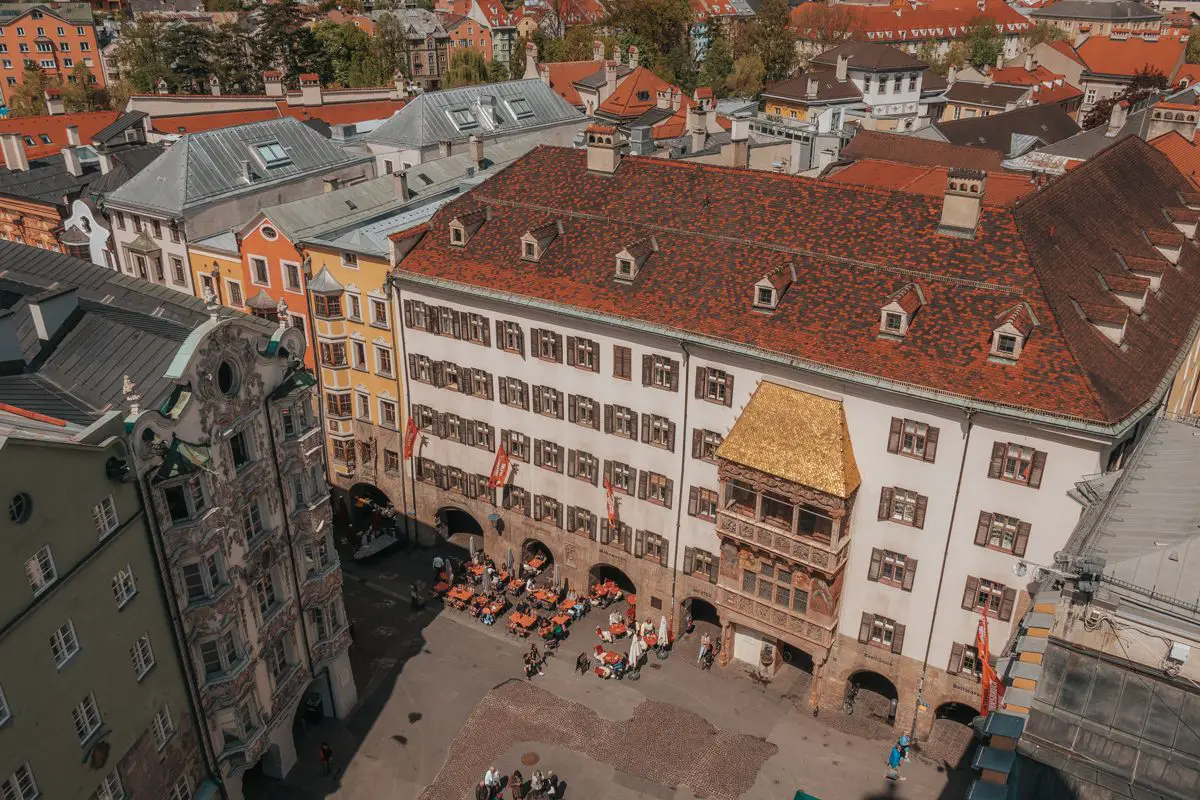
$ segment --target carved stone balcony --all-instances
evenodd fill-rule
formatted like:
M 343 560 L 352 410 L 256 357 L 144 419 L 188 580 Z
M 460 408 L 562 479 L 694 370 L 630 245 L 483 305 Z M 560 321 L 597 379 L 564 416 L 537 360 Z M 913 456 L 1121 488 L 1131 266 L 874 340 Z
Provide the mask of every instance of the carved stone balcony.
M 209 678 L 202 687 L 201 698 L 204 709 L 209 712 L 219 709 L 237 705 L 253 688 L 255 681 L 255 669 L 253 669 L 253 660 L 246 654 L 241 659 L 220 676 Z
M 301 662 L 291 666 L 290 670 L 280 681 L 276 682 L 272 695 L 269 727 L 273 728 L 282 722 L 290 723 L 290 718 L 284 717 L 292 702 L 307 686 L 311 676 Z
M 841 537 L 836 545 L 832 546 L 813 537 L 796 536 L 724 509 L 717 514 L 717 530 L 719 534 L 749 545 L 763 549 L 808 567 L 819 570 L 828 575 L 833 575 L 845 565 L 849 552 L 849 537 Z
M 229 622 L 237 616 L 242 597 L 241 592 L 231 583 L 224 583 L 207 599 L 190 601 L 181 611 L 189 640 L 216 634 L 227 626 Z
M 295 464 L 308 465 L 314 462 L 323 460 L 322 445 L 323 447 L 322 427 L 318 424 L 314 423 L 311 427 L 291 437 L 281 437 L 277 439 L 277 448 L 278 463 L 286 469 L 290 469 Z
M 348 649 L 351 643 L 348 623 L 330 638 L 314 643 L 311 649 L 312 662 L 315 669 L 332 660 Z
M 262 622 L 259 629 L 258 644 L 260 652 L 264 651 L 268 644 L 276 639 L 286 631 L 293 630 L 298 619 L 298 611 L 296 603 L 289 597 L 280 600 Z
M 722 612 L 733 611 L 751 621 L 754 627 L 775 633 L 785 640 L 798 638 L 826 649 L 831 646 L 835 635 L 836 619 L 810 614 L 803 614 L 776 606 L 745 594 L 726 577 L 721 576 L 718 586 L 718 603 Z
M 220 762 L 231 775 L 235 775 L 257 763 L 270 744 L 270 738 L 267 734 L 267 726 L 260 725 L 242 739 L 236 742 L 228 743 L 218 756 Z
M 315 604 L 324 604 L 328 602 L 335 596 L 340 594 L 343 583 L 343 577 L 339 562 L 335 561 L 324 569 L 311 575 L 304 579 L 300 589 L 301 599 L 301 605 L 306 608 Z
M 327 492 L 324 496 L 310 505 L 297 508 L 289 512 L 289 520 L 295 536 L 299 538 L 306 533 L 311 533 L 320 529 L 323 525 L 327 526 L 331 524 L 332 520 L 329 494 Z

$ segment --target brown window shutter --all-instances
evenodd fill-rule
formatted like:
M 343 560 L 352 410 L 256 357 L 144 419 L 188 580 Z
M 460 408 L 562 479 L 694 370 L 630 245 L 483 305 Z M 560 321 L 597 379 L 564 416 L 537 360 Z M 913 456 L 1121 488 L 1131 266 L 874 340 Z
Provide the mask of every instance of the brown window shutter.
M 901 654 L 904 642 L 906 626 L 899 623 L 894 623 L 893 630 L 893 639 L 891 649 L 892 654 Z
M 518 382 L 520 393 L 521 407 L 528 412 L 530 399 L 528 389 L 528 384 L 522 381 Z
M 668 380 L 668 389 L 673 392 L 678 390 L 678 380 L 680 369 L 679 362 L 671 359 L 669 363 Z
M 470 446 L 475 446 L 475 423 L 470 421 L 461 428 L 462 431 L 463 443 Z
M 650 442 L 651 414 L 643 414 L 641 421 L 641 440 L 644 444 Z
M 566 351 L 566 360 L 568 366 L 576 366 L 576 337 L 569 336 L 565 339 L 567 344 Z
M 988 478 L 999 478 L 1002 472 L 1003 462 L 1007 445 L 1003 442 L 994 442 L 989 467 Z
M 613 433 L 614 407 L 610 404 L 605 404 L 603 409 L 604 425 L 604 433 Z
M 1021 558 L 1025 555 L 1027 544 L 1031 530 L 1031 524 L 1027 522 L 1022 521 L 1018 523 L 1016 534 L 1014 541 L 1014 547 L 1013 554 Z
M 445 386 L 445 372 L 443 362 L 434 362 L 432 370 L 433 384 L 439 388 Z
M 962 664 L 965 648 L 964 644 L 954 643 L 952 646 L 950 657 L 947 669 L 947 674 L 959 674 L 962 669 Z
M 1015 588 L 1005 588 L 1003 591 L 1001 606 L 999 614 L 999 618 L 1003 621 L 1009 621 L 1012 616 L 1015 604 L 1016 592 Z
M 857 640 L 861 643 L 867 643 L 870 639 L 871 629 L 874 622 L 874 615 L 863 612 L 860 623 L 860 628 Z
M 694 397 L 697 399 L 703 399 L 705 396 L 705 387 L 707 380 L 707 368 L 697 365 L 695 373 Z
M 692 457 L 699 459 L 701 454 L 701 449 L 703 438 L 703 429 L 695 428 L 693 429 L 692 446 Z
M 458 385 L 461 393 L 471 395 L 473 392 L 473 384 L 474 372 L 471 368 L 459 367 L 459 378 Z
M 562 363 L 563 359 L 563 335 L 556 333 L 552 333 L 553 338 L 554 356 L 554 360 L 559 363 Z
M 600 343 L 591 340 L 590 344 L 593 355 L 592 372 L 599 373 L 600 369 L 600 363 L 601 359 L 600 354 Z
M 491 374 L 485 372 L 486 386 L 486 395 L 488 400 L 490 401 L 494 400 L 494 390 L 493 388 L 494 382 Z
M 568 420 L 573 423 L 577 421 L 577 406 L 578 402 L 577 395 L 571 394 L 568 399 Z
M 559 529 L 563 528 L 563 506 L 561 503 L 556 506 L 555 515 L 555 524 Z
M 553 391 L 557 399 L 557 418 L 561 420 L 564 418 L 565 408 L 564 410 L 563 396 L 562 392 L 555 390 L 550 390 Z
M 647 354 L 643 355 L 642 364 L 642 386 L 651 386 L 653 362 L 653 357 Z
M 409 377 L 415 380 L 418 369 L 418 357 L 414 354 L 410 354 L 408 358 L 409 366 Z
M 605 460 L 603 470 L 604 481 L 610 486 L 612 481 L 613 463 L 611 460 Z
M 881 571 L 881 567 L 884 554 L 883 550 L 874 547 L 871 552 L 871 558 L 867 577 L 869 581 L 878 581 Z
M 673 479 L 666 479 L 666 501 L 665 505 L 668 509 L 673 507 L 674 496 L 673 485 Z
M 685 547 L 685 550 L 683 562 L 683 573 L 690 575 L 694 572 L 694 548 L 689 547 Z
M 453 337 L 457 339 L 463 339 L 466 335 L 466 326 L 465 322 L 466 312 L 452 312 L 452 319 Z
M 495 320 L 495 330 L 496 346 L 502 350 L 504 346 L 504 323 L 500 320 Z
M 962 602 L 962 608 L 972 612 L 975 608 L 979 585 L 979 579 L 973 576 L 968 576 L 965 586 Z
M 544 505 L 543 500 L 543 496 L 539 495 L 534 498 L 534 517 L 539 521 L 541 521 L 543 514 L 543 509 Z
M 411 329 L 413 325 L 412 318 L 412 300 L 405 300 L 403 303 L 403 317 L 405 326 Z
M 669 543 L 664 539 L 660 539 L 660 565 L 664 567 L 669 566 Z
M 980 513 L 974 540 L 974 545 L 986 547 L 993 519 L 993 514 L 982 510 Z
M 732 407 L 733 401 L 733 397 L 734 377 L 731 373 L 727 373 L 724 380 L 725 388 L 725 399 L 724 404 L 729 407 Z
M 1047 453 L 1044 451 L 1035 451 L 1032 459 L 1029 484 L 1030 488 L 1040 488 L 1047 458 Z
M 532 389 L 532 409 L 534 413 L 542 413 L 543 407 L 543 387 L 535 385 Z
M 541 466 L 543 462 L 543 450 L 545 442 L 541 440 L 537 440 L 534 444 L 534 460 L 535 466 Z
M 577 526 L 577 508 L 573 506 L 567 509 L 566 516 L 567 526 L 568 530 L 574 531 Z
M 490 336 L 490 332 L 491 328 L 486 317 L 481 317 L 482 322 L 480 327 L 482 338 L 482 345 L 488 347 L 491 345 Z
M 692 486 L 689 490 L 688 513 L 691 516 L 696 516 L 698 512 L 698 507 L 699 487 Z
M 891 421 L 887 448 L 887 452 L 892 453 L 898 453 L 903 423 L 902 418 L 892 418 Z
M 541 337 L 541 331 L 536 328 L 530 328 L 530 352 L 532 357 L 541 358 L 542 354 Z
M 892 501 L 894 492 L 892 487 L 882 487 L 878 511 L 878 520 L 886 520 L 890 518 Z
M 523 499 L 523 512 L 526 517 L 531 516 L 531 497 L 529 493 L 525 491 Z
M 510 509 L 512 505 L 512 500 L 510 487 L 506 487 L 502 492 L 502 507 L 506 509 Z
M 918 495 L 915 507 L 913 525 L 918 529 L 923 529 L 926 515 L 928 500 L 927 496 L 922 495 Z
M 610 524 L 609 519 L 605 518 L 601 520 L 600 529 L 600 536 L 599 540 L 601 544 L 608 544 L 610 540 Z
M 634 553 L 635 557 L 640 558 L 644 557 L 645 549 L 645 542 L 646 532 L 640 529 L 636 534 L 635 549 Z
M 927 430 L 925 450 L 924 453 L 924 460 L 931 463 L 935 461 L 939 433 L 939 429 L 935 427 L 929 427 Z
M 498 382 L 498 386 L 499 402 L 502 404 L 508 404 L 508 380 L 505 378 L 500 378 Z
M 567 474 L 571 477 L 576 476 L 577 472 L 578 451 L 572 449 L 568 451 Z
M 647 498 L 648 490 L 648 480 L 649 472 L 646 470 L 642 470 L 639 476 L 638 483 L 638 497 L 643 500 Z
M 905 591 L 911 592 L 914 584 L 915 575 L 918 563 L 917 559 L 908 558 L 906 561 L 906 569 L 901 588 Z
M 592 426 L 595 431 L 600 431 L 601 425 L 600 414 L 595 413 L 601 409 L 600 403 L 594 399 L 587 399 L 592 412 Z
M 524 357 L 525 353 L 525 342 L 523 329 L 522 331 L 518 325 L 517 332 L 517 342 L 518 354 Z
M 673 453 L 675 448 L 676 434 L 676 425 L 673 421 L 668 424 L 667 449 Z

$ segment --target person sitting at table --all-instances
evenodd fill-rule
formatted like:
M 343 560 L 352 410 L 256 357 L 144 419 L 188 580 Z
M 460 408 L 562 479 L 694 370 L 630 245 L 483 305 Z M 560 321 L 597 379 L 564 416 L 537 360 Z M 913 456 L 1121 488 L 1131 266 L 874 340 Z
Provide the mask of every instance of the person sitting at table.
M 489 612 L 485 611 L 482 616 L 481 620 L 483 624 L 489 626 L 493 625 L 495 621 L 495 617 Z
M 596 632 L 597 636 L 605 643 L 612 643 L 614 640 L 613 634 L 608 630 L 597 627 Z
M 555 623 L 551 631 L 551 636 L 556 641 L 561 641 L 566 635 L 566 631 L 561 623 Z
M 609 615 L 608 621 L 610 626 L 614 626 L 622 623 L 622 618 L 620 614 L 616 612 L 614 612 Z
M 532 592 L 535 590 L 536 586 L 534 578 L 531 574 L 527 579 L 525 585 L 525 592 Z

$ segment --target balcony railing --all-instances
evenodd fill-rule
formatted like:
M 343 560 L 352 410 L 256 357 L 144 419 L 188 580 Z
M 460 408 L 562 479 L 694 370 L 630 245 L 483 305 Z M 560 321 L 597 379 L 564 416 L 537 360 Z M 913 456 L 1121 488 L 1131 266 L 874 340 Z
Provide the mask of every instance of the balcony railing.
M 772 552 L 788 559 L 817 569 L 827 574 L 833 574 L 843 567 L 848 558 L 850 537 L 846 536 L 840 537 L 836 547 L 813 537 L 798 537 L 727 509 L 718 511 L 717 522 L 717 533 Z
M 836 619 L 800 613 L 761 601 L 756 597 L 745 593 L 723 575 L 718 582 L 718 606 L 736 612 L 753 619 L 759 624 L 773 628 L 789 637 L 798 637 L 829 648 L 833 642 Z

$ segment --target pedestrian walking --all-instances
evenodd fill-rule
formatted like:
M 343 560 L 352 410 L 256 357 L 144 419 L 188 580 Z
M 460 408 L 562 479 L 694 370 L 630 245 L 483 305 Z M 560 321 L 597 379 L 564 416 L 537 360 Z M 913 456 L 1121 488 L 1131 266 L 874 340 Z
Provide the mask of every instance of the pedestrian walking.
M 421 601 L 416 583 L 411 583 L 410 588 L 411 610 L 415 613 L 421 611 Z
M 480 781 L 475 792 L 475 796 L 476 800 L 491 800 L 490 794 L 492 794 L 484 781 Z
M 323 741 L 319 748 L 319 758 L 323 766 L 325 775 L 330 775 L 332 770 L 332 765 L 333 753 L 332 749 L 328 743 Z
M 890 751 L 887 762 L 887 771 L 884 776 L 888 780 L 897 781 L 906 779 L 899 775 L 899 768 L 903 759 L 903 752 L 900 745 L 896 743 Z
M 702 663 L 710 647 L 710 636 L 705 632 L 701 637 L 697 664 Z
M 514 770 L 510 778 L 509 786 L 512 800 L 521 800 L 525 797 L 523 776 L 520 770 Z
M 432 562 L 433 572 L 433 585 L 437 585 L 442 579 L 442 573 L 445 563 L 443 559 L 439 556 L 435 556 Z
M 497 796 L 500 790 L 500 776 L 495 766 L 491 766 L 485 774 L 484 781 L 488 788 L 489 792 L 489 798 L 493 798 Z

